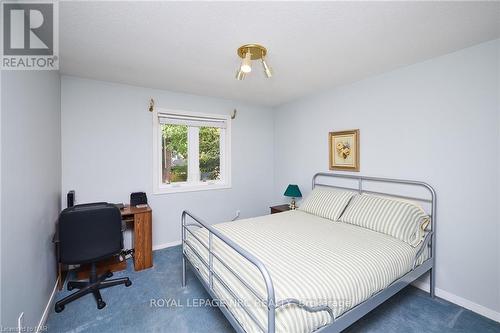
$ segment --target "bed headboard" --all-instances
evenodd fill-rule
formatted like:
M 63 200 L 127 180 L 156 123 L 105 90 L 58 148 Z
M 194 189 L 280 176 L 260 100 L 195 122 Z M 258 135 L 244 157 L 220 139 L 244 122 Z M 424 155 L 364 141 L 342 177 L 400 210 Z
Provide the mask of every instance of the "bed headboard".
M 419 202 L 428 206 L 426 210 L 431 218 L 431 229 L 435 237 L 436 229 L 436 192 L 432 186 L 424 182 L 419 181 L 376 177 L 320 172 L 315 174 L 312 179 L 312 189 L 317 185 L 345 190 L 355 191 L 361 194 L 363 193 L 379 195 Z M 417 187 L 420 191 L 419 195 L 414 195 L 410 190 Z M 377 185 L 381 185 L 382 189 L 377 189 Z M 342 184 L 336 184 L 335 181 L 339 182 Z
M 397 198 L 424 203 L 430 204 L 429 215 L 434 218 L 436 211 L 436 193 L 432 186 L 424 182 L 418 181 L 398 179 L 373 177 L 321 172 L 314 175 L 312 181 L 312 189 L 317 185 L 345 190 L 355 191 L 361 194 L 363 193 L 379 195 Z M 423 196 L 417 196 L 397 193 L 395 190 L 390 191 L 388 190 L 374 190 L 365 188 L 365 183 L 372 183 L 393 184 L 411 187 L 419 187 L 425 190 L 427 197 Z M 331 181 L 333 179 L 347 180 L 342 185 L 332 184 Z M 322 181 L 320 179 L 327 179 L 331 182 Z

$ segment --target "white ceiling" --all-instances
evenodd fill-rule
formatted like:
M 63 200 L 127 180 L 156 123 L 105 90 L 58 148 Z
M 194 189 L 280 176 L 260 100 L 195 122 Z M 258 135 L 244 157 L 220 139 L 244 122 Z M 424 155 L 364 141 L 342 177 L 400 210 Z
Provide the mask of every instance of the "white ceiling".
M 272 106 L 278 105 L 311 93 L 355 81 L 373 75 L 444 54 L 492 39 L 500 38 L 500 2 L 140 2 L 60 2 L 60 48 L 61 72 L 65 74 L 187 93 L 219 97 Z M 239 45 L 253 42 L 261 43 L 268 48 L 268 59 L 276 75 L 271 79 L 265 79 L 260 63 L 255 62 L 252 73 L 243 81 L 237 81 L 234 77 L 239 61 L 235 51 Z

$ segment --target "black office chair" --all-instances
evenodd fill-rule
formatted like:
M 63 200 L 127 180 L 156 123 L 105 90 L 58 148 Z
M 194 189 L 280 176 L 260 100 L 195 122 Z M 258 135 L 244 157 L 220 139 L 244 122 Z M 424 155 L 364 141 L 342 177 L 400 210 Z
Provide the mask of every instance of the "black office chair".
M 59 215 L 58 230 L 59 251 L 58 259 L 61 263 L 70 265 L 85 264 L 91 264 L 89 282 L 69 281 L 67 285 L 67 290 L 79 289 L 78 291 L 62 299 L 55 304 L 55 311 L 60 312 L 64 310 L 65 305 L 87 294 L 92 293 L 96 300 L 98 309 L 104 308 L 106 304 L 102 298 L 99 290 L 121 284 L 127 287 L 132 284 L 128 277 L 106 280 L 112 276 L 110 270 L 101 276 L 96 275 L 96 262 L 119 254 L 123 247 L 123 238 L 121 226 L 121 215 L 119 210 L 116 206 L 106 203 L 94 203 L 74 206 L 66 209 Z

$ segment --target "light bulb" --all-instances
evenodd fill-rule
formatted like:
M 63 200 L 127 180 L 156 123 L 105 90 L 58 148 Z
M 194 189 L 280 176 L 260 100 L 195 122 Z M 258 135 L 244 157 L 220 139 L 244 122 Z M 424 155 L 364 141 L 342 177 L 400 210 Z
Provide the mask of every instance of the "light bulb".
M 269 78 L 273 77 L 272 76 L 272 70 L 268 65 L 263 56 L 262 61 L 262 63 L 266 77 Z
M 250 73 L 252 69 L 251 68 L 251 54 L 248 50 L 244 57 L 240 68 L 243 73 Z

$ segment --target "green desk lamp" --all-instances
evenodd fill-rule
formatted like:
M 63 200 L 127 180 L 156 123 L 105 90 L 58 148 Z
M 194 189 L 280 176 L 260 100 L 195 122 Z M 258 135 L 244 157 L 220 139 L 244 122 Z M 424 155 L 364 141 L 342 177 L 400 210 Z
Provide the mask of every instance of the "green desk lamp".
M 290 197 L 293 199 L 292 200 L 289 206 L 291 210 L 295 210 L 297 207 L 295 202 L 295 198 L 299 198 L 303 196 L 302 195 L 298 185 L 293 184 L 289 184 L 284 194 L 284 196 Z

